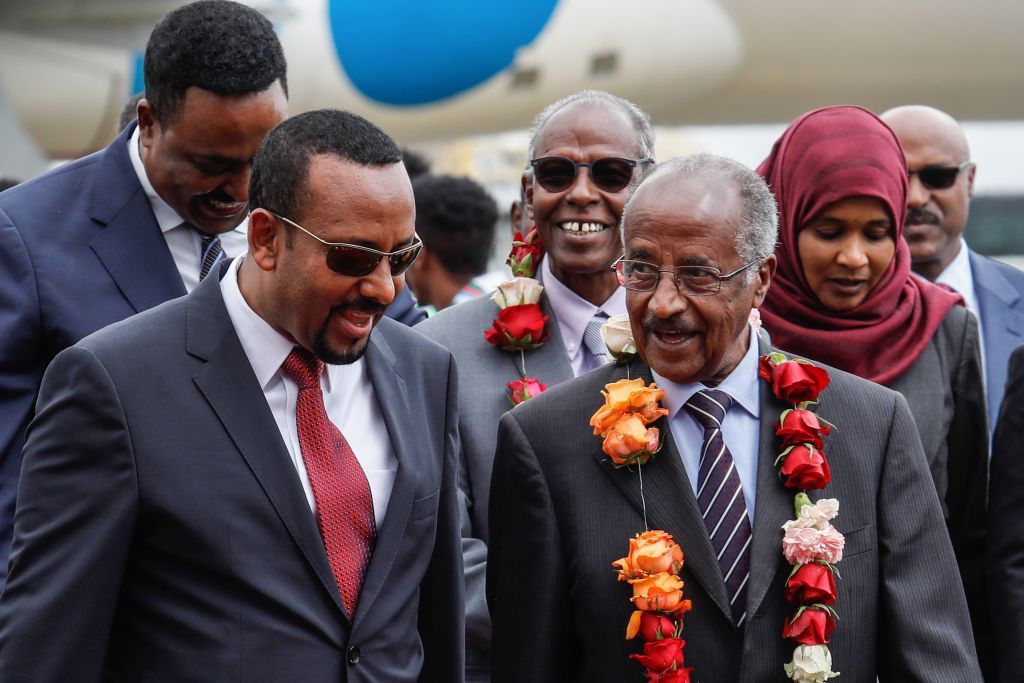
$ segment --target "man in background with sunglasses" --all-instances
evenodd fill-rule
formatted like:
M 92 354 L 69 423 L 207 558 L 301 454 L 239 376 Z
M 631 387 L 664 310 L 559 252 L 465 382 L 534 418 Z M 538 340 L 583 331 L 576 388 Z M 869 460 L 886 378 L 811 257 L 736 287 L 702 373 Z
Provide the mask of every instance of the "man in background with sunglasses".
M 979 320 L 990 432 L 994 429 L 1005 387 L 1009 358 L 1014 348 L 1024 342 L 1024 272 L 980 255 L 969 248 L 962 235 L 967 222 L 976 168 L 970 158 L 968 142 L 958 123 L 948 114 L 928 106 L 912 105 L 889 110 L 881 116 L 898 136 L 905 155 L 909 172 L 908 201 L 905 237 L 911 252 L 913 272 L 931 281 L 948 286 L 963 295 L 967 307 Z
M 464 508 L 463 544 L 466 579 L 467 629 L 467 681 L 481 683 L 490 680 L 490 621 L 484 593 L 488 538 L 488 501 L 499 417 L 511 408 L 508 383 L 530 376 L 549 387 L 599 367 L 609 360 L 598 329 L 610 316 L 625 315 L 625 296 L 610 266 L 623 253 L 618 228 L 622 209 L 634 183 L 652 166 L 654 135 L 649 116 L 634 104 L 601 91 L 582 91 L 545 107 L 533 123 L 529 148 L 529 167 L 522 177 L 526 212 L 539 234 L 545 253 L 535 275 L 544 288 L 540 303 L 549 336 L 540 347 L 515 355 L 485 341 L 484 334 L 500 311 L 489 297 L 450 307 L 415 328 L 452 351 L 462 375 L 472 380 L 459 383 L 461 453 L 460 486 Z
M 419 250 L 411 185 L 395 142 L 367 120 L 333 109 L 296 115 L 271 131 L 252 164 L 248 253 L 221 265 L 189 295 L 96 333 L 55 357 L 42 382 L 38 416 L 28 431 L 9 581 L 0 601 L 0 680 L 11 683 L 159 679 L 171 681 L 311 681 L 459 683 L 463 675 L 463 602 L 456 473 L 458 446 L 455 365 L 449 352 L 383 315 Z

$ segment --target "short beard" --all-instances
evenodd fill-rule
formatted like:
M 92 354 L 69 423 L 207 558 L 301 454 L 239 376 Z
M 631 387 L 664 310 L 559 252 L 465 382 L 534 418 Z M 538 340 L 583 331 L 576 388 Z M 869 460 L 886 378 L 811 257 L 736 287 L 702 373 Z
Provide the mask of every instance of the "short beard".
M 369 334 L 365 339 L 357 341 L 351 349 L 340 352 L 332 348 L 327 341 L 328 329 L 331 317 L 337 314 L 342 310 L 348 308 L 357 308 L 371 314 L 383 314 L 387 307 L 377 303 L 364 300 L 354 303 L 342 304 L 333 308 L 322 326 L 316 333 L 313 340 L 313 352 L 318 359 L 327 364 L 334 365 L 348 365 L 360 360 L 365 353 L 369 342 Z

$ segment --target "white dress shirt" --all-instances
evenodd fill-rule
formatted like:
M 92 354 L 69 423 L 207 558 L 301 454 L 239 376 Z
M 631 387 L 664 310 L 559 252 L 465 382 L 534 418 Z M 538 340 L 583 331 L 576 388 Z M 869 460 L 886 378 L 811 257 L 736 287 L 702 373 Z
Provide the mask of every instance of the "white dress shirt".
M 376 524 L 379 530 L 382 525 L 397 472 L 397 462 L 374 390 L 367 373 L 365 358 L 348 365 L 327 365 L 321 380 L 325 409 L 329 418 L 344 435 L 365 473 L 371 490 Z M 297 385 L 281 372 L 281 366 L 294 347 L 292 343 L 275 330 L 250 307 L 240 292 L 237 280 L 237 271 L 244 257 L 235 258 L 220 284 L 228 314 L 273 415 L 297 473 L 311 509 L 315 512 L 316 504 L 299 444 L 296 422 Z
M 128 150 L 132 165 L 143 188 L 187 292 L 191 292 L 198 284 L 201 262 L 201 236 L 197 231 L 186 224 L 184 219 L 156 192 L 146 173 L 139 151 L 140 129 L 136 127 L 128 142 Z M 235 229 L 219 235 L 223 251 L 228 258 L 233 258 L 247 251 L 247 219 L 240 224 Z
M 715 389 L 728 393 L 733 402 L 722 424 L 722 435 L 734 461 L 740 480 L 749 517 L 752 525 L 754 520 L 760 429 L 760 380 L 758 374 L 758 348 L 756 331 L 750 326 L 750 341 L 747 351 L 737 366 Z M 701 383 L 677 384 L 651 371 L 657 386 L 665 391 L 664 407 L 669 410 L 668 419 L 673 439 L 676 444 L 695 497 L 698 489 L 699 461 L 704 439 L 704 430 L 684 406 L 691 396 L 700 390 L 712 388 Z
M 978 326 L 983 375 L 984 377 L 985 357 L 985 349 L 982 328 L 980 322 L 981 315 L 973 281 L 973 270 L 971 266 L 968 247 L 965 241 L 961 238 L 960 249 L 951 263 L 941 272 L 934 282 L 948 286 L 963 296 L 966 306 L 975 316 L 979 322 Z
M 582 298 L 557 279 L 550 270 L 549 259 L 545 257 L 541 263 L 544 293 L 557 321 L 562 343 L 565 349 L 575 376 L 579 376 L 591 368 L 589 354 L 582 342 L 587 325 L 599 310 L 611 317 L 626 314 L 625 289 L 618 286 L 605 302 L 597 306 Z

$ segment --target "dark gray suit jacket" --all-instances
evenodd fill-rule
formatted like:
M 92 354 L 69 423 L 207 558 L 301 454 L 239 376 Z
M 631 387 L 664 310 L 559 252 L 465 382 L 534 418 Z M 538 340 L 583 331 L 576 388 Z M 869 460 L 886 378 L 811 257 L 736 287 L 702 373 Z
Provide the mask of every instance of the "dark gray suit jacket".
M 489 681 L 491 628 L 485 597 L 485 577 L 489 536 L 487 515 L 492 466 L 500 417 L 512 407 L 506 393 L 506 384 L 519 378 L 520 355 L 501 350 L 484 340 L 484 332 L 498 315 L 498 306 L 487 297 L 449 307 L 417 326 L 417 330 L 447 348 L 455 358 L 462 380 L 459 385 L 460 471 L 460 490 L 466 598 L 467 679 L 471 681 Z M 573 372 L 560 337 L 557 323 L 545 297 L 541 299 L 542 308 L 549 317 L 548 328 L 552 336 L 546 344 L 525 354 L 527 375 L 536 377 L 550 387 L 573 377 Z
M 37 417 L 29 428 L 16 519 L 10 578 L 0 602 L 0 680 L 10 683 L 84 681 L 302 681 L 459 681 L 462 677 L 463 607 L 456 485 L 458 448 L 455 369 L 449 353 L 387 318 L 374 330 L 365 358 L 399 467 L 353 622 L 346 615 L 313 517 L 294 467 L 224 306 L 217 278 L 209 278 L 191 294 L 96 333 L 57 356 L 44 375 Z
M 629 588 L 615 580 L 610 563 L 626 554 L 628 538 L 644 528 L 637 472 L 613 469 L 587 422 L 602 402 L 602 385 L 626 377 L 626 368 L 608 366 L 568 382 L 508 413 L 501 421 L 491 495 L 488 595 L 494 629 L 495 682 L 630 681 L 642 677 L 642 667 L 627 657 L 641 646 L 624 638 L 631 609 Z M 836 605 L 840 623 L 830 642 L 835 667 L 847 683 L 886 681 L 958 681 L 974 683 L 980 680 L 967 610 L 940 507 L 910 412 L 901 395 L 837 370 L 830 370 L 832 383 L 822 394 L 817 411 L 837 426 L 825 443 L 834 479 L 813 498 L 837 497 L 842 505 L 834 525 L 847 536 Z M 767 384 L 762 382 L 760 450 L 748 596 L 748 619 L 742 631 L 733 626 L 723 581 L 694 496 L 667 425 L 662 422 L 665 449 L 642 472 L 649 526 L 669 531 L 683 547 L 685 592 L 694 604 L 685 621 L 686 663 L 701 683 L 761 683 L 785 680 L 782 664 L 791 658 L 794 645 L 780 637 L 785 618 L 794 612 L 782 593 L 790 568 L 781 553 L 782 524 L 793 518 L 793 495 L 782 486 L 772 466 L 778 452 L 772 422 L 786 406 L 773 397 Z M 650 370 L 637 360 L 630 367 L 631 376 L 650 380 Z

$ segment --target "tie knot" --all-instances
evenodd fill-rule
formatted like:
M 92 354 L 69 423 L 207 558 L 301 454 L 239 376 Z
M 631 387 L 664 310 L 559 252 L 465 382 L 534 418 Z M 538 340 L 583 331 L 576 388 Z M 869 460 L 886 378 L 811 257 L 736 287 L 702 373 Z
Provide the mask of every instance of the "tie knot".
M 705 430 L 712 429 L 719 429 L 732 402 L 732 398 L 724 391 L 709 389 L 697 391 L 686 403 L 685 407 Z
M 587 324 L 585 329 L 583 338 L 584 344 L 593 356 L 595 356 L 601 363 L 605 362 L 608 351 L 601 335 L 600 330 L 602 325 L 608 321 L 608 315 L 600 311 L 598 311 Z
M 297 383 L 300 390 L 320 387 L 320 380 L 324 367 L 324 363 L 318 359 L 311 353 L 296 346 L 287 357 L 281 367 L 284 374 Z

